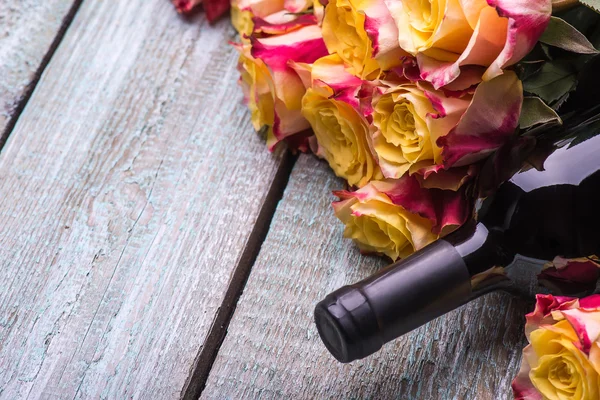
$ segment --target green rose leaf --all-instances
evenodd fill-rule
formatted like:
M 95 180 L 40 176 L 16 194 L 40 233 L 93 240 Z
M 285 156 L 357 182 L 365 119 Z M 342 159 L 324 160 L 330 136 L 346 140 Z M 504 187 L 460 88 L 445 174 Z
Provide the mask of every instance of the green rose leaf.
M 574 27 L 564 20 L 557 17 L 551 17 L 549 25 L 540 38 L 540 42 L 572 52 L 582 54 L 597 54 L 598 52 L 586 37 Z
M 519 123 L 521 129 L 529 128 L 535 125 L 552 122 L 556 122 L 562 125 L 562 120 L 556 112 L 542 101 L 539 97 L 525 97 L 523 101 L 522 111 L 520 116 Z
M 560 99 L 574 89 L 577 83 L 577 71 L 568 62 L 557 60 L 546 62 L 540 70 L 536 73 L 523 81 L 523 86 L 525 91 L 536 95 L 542 98 L 546 103 L 551 104 Z

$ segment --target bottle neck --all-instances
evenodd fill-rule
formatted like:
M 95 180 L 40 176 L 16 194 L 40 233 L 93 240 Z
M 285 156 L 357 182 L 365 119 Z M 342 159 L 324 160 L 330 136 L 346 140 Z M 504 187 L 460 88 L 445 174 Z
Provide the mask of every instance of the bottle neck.
M 496 264 L 509 259 L 495 233 L 488 230 L 483 224 L 472 222 L 443 239 L 437 241 L 406 259 L 391 265 L 369 278 L 351 286 L 346 286 L 328 295 L 315 309 L 315 318 L 320 335 L 331 353 L 340 361 L 346 362 L 365 357 L 379 350 L 382 345 L 464 304 L 484 292 L 472 289 L 472 279 Z
M 441 239 L 451 244 L 456 252 L 460 255 L 471 278 L 481 274 L 495 267 L 503 267 L 507 265 L 514 259 L 515 255 L 508 249 L 504 245 L 504 235 L 501 230 L 486 226 L 483 222 L 470 221 L 456 231 Z

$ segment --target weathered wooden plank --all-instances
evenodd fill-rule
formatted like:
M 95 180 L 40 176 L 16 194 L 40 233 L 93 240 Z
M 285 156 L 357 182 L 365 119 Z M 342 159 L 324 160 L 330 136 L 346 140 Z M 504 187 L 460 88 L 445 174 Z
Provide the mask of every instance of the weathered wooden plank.
M 188 21 L 180 19 L 166 0 L 85 1 L 41 79 L 0 156 L 0 342 L 0 397 L 8 399 L 33 398 L 137 398 L 158 399 L 179 397 L 219 307 L 234 269 L 242 254 L 273 179 L 282 164 L 282 153 L 268 154 L 263 140 L 253 133 L 236 82 L 236 53 L 226 42 L 235 35 L 227 20 L 210 27 L 201 14 Z
M 330 356 L 320 340 L 312 319 L 313 306 L 330 291 L 368 276 L 385 263 L 379 258 L 362 256 L 350 242 L 342 239 L 342 228 L 330 209 L 331 190 L 342 187 L 342 182 L 334 177 L 325 164 L 309 156 L 301 156 L 294 169 L 267 236 L 234 315 L 202 396 L 206 399 L 275 398 L 346 398 L 457 399 L 499 399 L 509 397 L 511 378 L 518 369 L 521 349 L 524 345 L 523 314 L 528 308 L 525 302 L 503 294 L 492 294 L 445 316 L 385 346 L 377 355 L 346 365 L 340 364 Z
M 12 129 L 20 111 L 24 106 L 40 75 L 72 18 L 81 0 L 50 0 L 46 1 L 32 0 L 23 0 L 16 2 L 0 2 L 0 148 L 8 132 Z

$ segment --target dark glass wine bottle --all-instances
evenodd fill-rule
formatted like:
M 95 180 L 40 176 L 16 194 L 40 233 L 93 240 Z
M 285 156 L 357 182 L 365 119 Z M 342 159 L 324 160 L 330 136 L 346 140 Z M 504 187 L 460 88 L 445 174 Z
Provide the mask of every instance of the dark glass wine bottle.
M 315 319 L 319 333 L 328 350 L 341 362 L 348 362 L 368 356 L 379 350 L 384 344 L 492 290 L 520 290 L 536 278 L 535 272 L 527 277 L 522 272 L 512 268 L 515 259 L 531 258 L 550 261 L 556 256 L 571 258 L 600 254 L 600 135 L 594 136 L 593 129 L 599 129 L 596 116 L 593 124 L 580 124 L 579 135 L 565 140 L 565 127 L 541 137 L 560 137 L 561 141 L 551 140 L 552 149 L 543 162 L 543 168 L 522 170 L 500 186 L 494 194 L 478 202 L 476 218 L 459 229 L 409 257 L 385 268 L 367 279 L 350 286 L 345 286 L 330 294 L 315 307 Z M 503 266 L 501 274 L 488 273 Z M 541 138 L 536 149 L 543 147 Z

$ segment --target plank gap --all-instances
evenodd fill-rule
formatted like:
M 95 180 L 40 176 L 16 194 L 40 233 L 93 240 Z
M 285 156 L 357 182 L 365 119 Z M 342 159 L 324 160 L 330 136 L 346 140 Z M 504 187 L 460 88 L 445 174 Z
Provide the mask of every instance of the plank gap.
M 228 327 L 257 257 L 265 240 L 278 204 L 282 198 L 293 168 L 298 156 L 286 151 L 279 166 L 241 256 L 234 270 L 228 285 L 223 301 L 214 318 L 203 345 L 196 356 L 193 367 L 182 392 L 182 400 L 195 400 L 199 398 L 204 388 L 213 365 L 227 332 Z
M 69 10 L 63 19 L 60 27 L 57 33 L 35 72 L 31 80 L 27 85 L 21 97 L 18 101 L 13 113 L 9 118 L 4 130 L 0 134 L 0 152 L 1 152 L 15 126 L 31 97 L 36 87 L 39 82 L 44 71 L 50 62 L 73 20 L 84 0 L 74 0 Z

